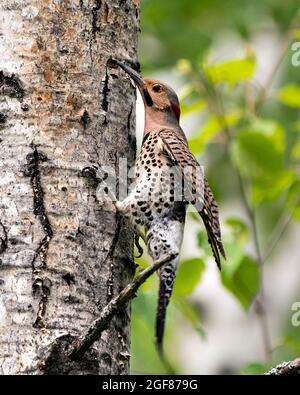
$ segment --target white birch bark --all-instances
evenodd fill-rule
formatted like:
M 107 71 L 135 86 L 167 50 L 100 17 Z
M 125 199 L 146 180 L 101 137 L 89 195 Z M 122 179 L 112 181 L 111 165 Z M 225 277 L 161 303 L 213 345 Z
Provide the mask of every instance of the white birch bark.
M 136 61 L 139 4 L 136 0 L 0 0 L 0 374 L 120 374 L 128 372 L 130 345 L 130 308 L 117 316 L 81 362 L 72 362 L 65 357 L 64 350 L 68 343 L 94 320 L 103 306 L 126 285 L 133 274 L 131 234 L 121 221 L 117 221 L 116 213 L 97 202 L 95 182 L 81 176 L 82 169 L 93 164 L 117 165 L 118 157 L 126 157 L 132 165 L 135 150 L 134 123 L 134 89 L 121 71 L 106 69 L 106 62 L 111 57 Z

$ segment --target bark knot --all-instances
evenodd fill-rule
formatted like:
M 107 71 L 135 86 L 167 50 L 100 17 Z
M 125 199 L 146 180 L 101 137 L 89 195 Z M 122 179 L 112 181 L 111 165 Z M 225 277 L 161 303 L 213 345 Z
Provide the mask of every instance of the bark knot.
M 7 96 L 12 98 L 16 98 L 20 100 L 25 96 L 25 91 L 23 87 L 23 85 L 20 79 L 14 74 L 9 75 L 4 72 L 1 69 L 0 74 L 0 95 Z
M 82 124 L 84 129 L 86 129 L 89 125 L 91 121 L 91 118 L 87 110 L 84 110 L 84 111 L 80 119 L 80 123 Z
M 4 125 L 5 125 L 6 121 L 7 121 L 7 115 L 1 112 L 0 113 L 0 127 Z

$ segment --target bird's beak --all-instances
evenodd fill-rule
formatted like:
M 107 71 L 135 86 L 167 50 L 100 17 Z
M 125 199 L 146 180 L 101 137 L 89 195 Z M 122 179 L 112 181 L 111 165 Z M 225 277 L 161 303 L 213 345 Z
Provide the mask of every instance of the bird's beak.
M 145 102 L 148 106 L 152 106 L 153 105 L 153 101 L 147 89 L 146 83 L 144 81 L 137 71 L 117 60 L 115 60 L 115 63 L 119 65 L 133 80 L 138 88 Z

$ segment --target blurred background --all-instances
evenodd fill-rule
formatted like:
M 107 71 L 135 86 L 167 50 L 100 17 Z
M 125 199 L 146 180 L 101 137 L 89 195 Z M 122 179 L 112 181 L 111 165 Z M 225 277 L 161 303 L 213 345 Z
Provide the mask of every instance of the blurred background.
M 300 17 L 298 0 L 252 0 L 200 0 L 141 0 L 141 29 L 139 58 L 143 75 L 158 78 L 172 86 L 178 93 L 181 103 L 181 124 L 188 138 L 191 149 L 203 166 L 220 208 L 222 233 L 228 260 L 222 262 L 222 273 L 218 270 L 212 257 L 205 232 L 199 219 L 192 212 L 188 213 L 181 263 L 168 311 L 165 338 L 165 353 L 177 374 L 260 374 L 279 363 L 300 356 L 300 308 L 300 117 Z M 133 303 L 131 372 L 149 374 L 169 372 L 159 359 L 154 346 L 154 328 L 158 280 L 153 275 L 140 290 Z M 138 99 L 137 122 L 138 146 L 143 128 L 143 106 Z M 145 254 L 138 262 L 141 267 L 148 265 L 150 261 Z

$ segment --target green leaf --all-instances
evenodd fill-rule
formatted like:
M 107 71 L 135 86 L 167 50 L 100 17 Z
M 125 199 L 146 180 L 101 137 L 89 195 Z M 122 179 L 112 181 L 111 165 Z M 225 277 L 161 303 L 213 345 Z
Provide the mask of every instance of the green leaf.
M 191 73 L 193 69 L 190 61 L 186 59 L 179 59 L 176 64 L 176 69 L 182 74 L 187 74 Z
M 236 164 L 244 175 L 255 178 L 267 175 L 272 175 L 273 177 L 283 169 L 284 135 L 284 131 L 280 124 L 272 120 L 259 120 L 253 123 L 249 128 L 241 131 L 236 135 L 231 147 L 231 153 Z
M 206 336 L 206 334 L 200 320 L 199 311 L 195 308 L 193 304 L 186 299 L 181 297 L 176 297 L 176 295 L 173 295 L 173 297 L 171 301 L 181 313 L 184 317 L 191 325 L 196 332 L 198 332 L 204 339 Z
M 289 189 L 287 196 L 287 205 L 289 210 L 292 214 L 294 219 L 298 221 L 300 221 L 300 180 L 296 180 L 291 186 Z
M 232 293 L 235 295 L 238 300 L 245 310 L 249 308 L 259 288 L 259 273 L 258 266 L 255 260 L 248 256 L 243 256 L 240 260 L 234 261 L 229 264 L 227 263 L 223 264 L 223 269 L 221 273 L 221 277 L 223 285 Z
M 300 40 L 300 29 L 295 29 L 294 34 L 294 38 Z
M 279 90 L 278 95 L 278 99 L 284 104 L 291 107 L 300 107 L 300 85 L 299 85 L 292 83 L 285 86 Z
M 205 145 L 212 141 L 215 136 L 224 128 L 224 124 L 230 127 L 238 123 L 239 119 L 240 121 L 241 113 L 238 111 L 234 111 L 224 116 L 224 122 L 221 118 L 214 116 L 210 117 L 206 122 L 198 133 L 196 137 L 189 138 L 189 144 L 193 153 L 198 154 L 204 149 Z
M 282 343 L 283 343 L 288 346 L 292 349 L 298 354 L 300 353 L 300 341 L 294 337 L 292 336 L 286 336 L 286 337 L 282 339 Z
M 239 59 L 234 59 L 223 62 L 218 64 L 206 66 L 204 67 L 204 71 L 210 81 L 215 84 L 219 83 L 224 82 L 228 83 L 229 85 L 233 85 L 241 81 L 249 80 L 253 75 L 256 65 L 255 58 L 252 56 L 247 58 Z
M 291 170 L 284 170 L 272 176 L 271 174 L 255 180 L 252 190 L 252 197 L 253 201 L 256 206 L 265 200 L 273 200 L 279 197 L 283 192 L 287 190 L 294 181 L 296 177 L 295 171 Z
M 182 262 L 179 267 L 174 286 L 174 292 L 173 290 L 174 295 L 184 297 L 192 293 L 199 282 L 205 268 L 204 262 L 199 258 L 192 258 L 194 259 L 189 259 Z
M 243 257 L 245 252 L 244 242 L 242 242 L 231 233 L 225 233 L 222 238 L 224 243 L 225 249 L 226 254 L 227 258 L 226 262 L 230 262 L 230 265 L 235 265 L 235 262 L 239 262 L 242 258 Z M 225 262 L 225 268 L 228 263 L 226 264 Z M 222 266 L 222 272 L 223 270 L 223 264 Z
M 206 105 L 204 100 L 198 100 L 191 103 L 189 103 L 181 102 L 181 107 L 180 105 L 181 111 L 181 116 L 184 116 L 192 113 L 197 112 L 204 109 Z
M 300 157 L 300 141 L 298 142 L 297 142 L 293 148 L 292 153 L 292 158 L 295 159 L 299 159 Z
M 206 107 L 206 102 L 202 99 L 200 99 L 198 94 L 195 90 L 194 86 L 191 84 L 187 84 L 182 87 L 178 93 L 178 95 L 180 102 L 181 116 L 184 116 L 192 113 L 201 111 L 202 110 Z

